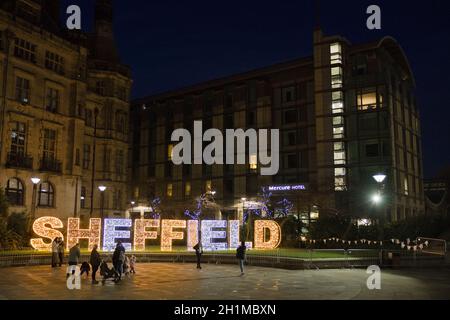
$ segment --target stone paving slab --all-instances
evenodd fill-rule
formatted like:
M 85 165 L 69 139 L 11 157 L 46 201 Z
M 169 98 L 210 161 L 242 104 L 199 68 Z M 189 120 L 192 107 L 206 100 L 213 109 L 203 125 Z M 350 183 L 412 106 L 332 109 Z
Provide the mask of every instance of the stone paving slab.
M 0 299 L 23 299 L 56 300 L 67 299 L 82 300 L 111 299 L 155 300 L 194 299 L 234 299 L 238 300 L 259 299 L 287 299 L 291 300 L 328 299 L 338 300 L 361 299 L 399 299 L 403 300 L 420 299 L 450 299 L 450 269 L 418 269 L 382 270 L 382 290 L 368 290 L 366 286 L 367 275 L 364 269 L 310 270 L 287 270 L 258 267 L 248 267 L 244 276 L 240 276 L 238 265 L 204 265 L 202 270 L 197 270 L 194 264 L 156 263 L 147 263 L 137 265 L 137 274 L 126 278 L 119 285 L 108 281 L 103 285 L 92 285 L 84 274 L 81 290 L 68 290 L 65 281 L 65 267 L 53 269 L 48 266 L 41 266 L 6 268 L 1 268 L 0 285 Z

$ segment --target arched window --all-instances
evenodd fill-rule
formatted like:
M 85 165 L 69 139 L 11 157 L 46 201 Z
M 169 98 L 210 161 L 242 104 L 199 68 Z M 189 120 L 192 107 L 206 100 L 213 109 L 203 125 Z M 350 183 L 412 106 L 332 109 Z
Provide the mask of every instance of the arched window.
M 54 205 L 54 189 L 52 184 L 48 182 L 44 182 L 40 184 L 39 189 L 39 201 L 38 205 L 42 207 L 53 207 Z
M 17 178 L 12 178 L 7 181 L 7 184 L 5 192 L 9 203 L 13 206 L 23 206 L 24 202 L 24 190 L 23 183 Z

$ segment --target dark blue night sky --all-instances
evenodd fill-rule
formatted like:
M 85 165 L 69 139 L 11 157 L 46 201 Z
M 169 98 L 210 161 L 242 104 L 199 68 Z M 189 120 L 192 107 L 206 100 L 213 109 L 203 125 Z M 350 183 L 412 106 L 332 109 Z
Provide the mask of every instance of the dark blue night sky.
M 313 0 L 301 1 L 254 1 L 244 0 L 176 1 L 116 0 L 115 5 L 115 26 L 116 38 L 122 60 L 132 67 L 134 82 L 133 97 L 139 97 L 188 85 L 312 54 L 312 33 L 314 25 L 315 7 Z M 367 42 L 389 35 L 396 38 L 407 54 L 416 78 L 418 99 L 422 122 L 425 177 L 434 177 L 442 167 L 450 165 L 450 103 L 448 98 L 450 90 L 450 0 L 409 1 L 321 0 L 321 26 L 325 34 L 341 34 L 353 43 Z M 92 30 L 93 0 L 63 0 L 63 9 L 70 4 L 78 4 L 82 9 L 83 30 Z M 371 31 L 366 28 L 366 8 L 373 3 L 382 8 L 382 31 Z

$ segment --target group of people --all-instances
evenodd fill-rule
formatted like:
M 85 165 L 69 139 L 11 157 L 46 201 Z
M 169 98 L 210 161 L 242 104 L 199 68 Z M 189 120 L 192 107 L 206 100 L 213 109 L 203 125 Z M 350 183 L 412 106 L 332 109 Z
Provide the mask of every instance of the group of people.
M 122 278 L 122 274 L 135 274 L 136 257 L 132 254 L 131 258 L 125 255 L 125 249 L 121 242 L 119 241 L 116 246 L 115 250 L 112 257 L 113 266 L 112 270 L 108 267 L 107 262 L 102 259 L 98 250 L 98 246 L 94 245 L 90 255 L 89 262 L 82 262 L 80 269 L 80 275 L 86 274 L 89 278 L 89 273 L 92 268 L 92 284 L 96 284 L 100 283 L 96 279 L 96 273 L 100 268 L 100 275 L 103 276 L 103 280 L 110 278 L 113 278 L 115 282 L 119 282 Z M 68 266 L 77 266 L 81 257 L 79 242 L 69 249 L 68 262 Z M 60 257 L 60 266 L 61 266 L 64 254 L 64 248 L 63 245 Z M 67 272 L 67 277 L 69 277 L 69 272 Z M 52 258 L 52 267 L 53 265 L 53 256 Z M 56 242 L 58 238 L 53 241 Z
M 240 246 L 237 248 L 236 253 L 236 257 L 238 260 L 241 273 L 241 275 L 244 275 L 244 263 L 246 259 L 246 246 L 244 241 L 242 241 Z M 203 249 L 202 248 L 201 243 L 197 243 L 193 248 L 195 250 L 197 261 L 197 269 L 202 269 L 201 264 L 201 257 L 203 253 Z
M 57 237 L 53 240 L 52 245 L 52 261 L 51 263 L 53 268 L 58 266 L 61 267 L 63 263 L 64 255 L 64 243 L 62 238 L 61 237 Z
M 98 246 L 94 245 L 90 255 L 89 263 L 87 262 L 83 262 L 80 267 L 81 275 L 86 273 L 88 277 L 92 266 L 92 283 L 97 285 L 96 274 L 99 269 L 103 279 L 113 278 L 115 282 L 121 281 L 123 274 L 135 274 L 136 257 L 133 254 L 130 259 L 125 253 L 125 249 L 121 241 L 118 241 L 112 257 L 113 268 L 111 270 L 101 257 L 98 251 Z M 55 238 L 52 244 L 52 267 L 56 267 L 58 258 L 59 258 L 59 266 L 61 266 L 63 262 L 64 252 L 64 244 L 62 238 Z M 69 249 L 68 264 L 70 266 L 77 266 L 80 260 L 81 254 L 79 244 L 78 243 Z M 241 275 L 244 275 L 244 264 L 246 257 L 246 246 L 243 240 L 236 251 L 236 258 L 238 259 Z M 193 248 L 195 252 L 197 260 L 197 269 L 202 269 L 201 264 L 201 257 L 203 253 L 203 249 L 201 243 L 197 243 Z M 67 272 L 67 277 L 70 275 Z

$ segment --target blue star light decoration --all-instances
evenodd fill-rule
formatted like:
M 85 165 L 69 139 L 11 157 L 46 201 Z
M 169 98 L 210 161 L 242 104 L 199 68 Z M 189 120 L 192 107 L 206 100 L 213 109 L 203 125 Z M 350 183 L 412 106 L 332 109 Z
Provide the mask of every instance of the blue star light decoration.
M 152 218 L 155 219 L 160 219 L 161 217 L 160 212 L 159 208 L 160 210 L 161 201 L 159 197 L 155 197 L 151 202 L 152 212 Z
M 184 214 L 193 220 L 199 220 L 202 213 L 202 208 L 206 200 L 206 194 L 202 194 L 198 199 L 197 197 L 197 202 L 196 209 L 193 211 L 185 210 Z

